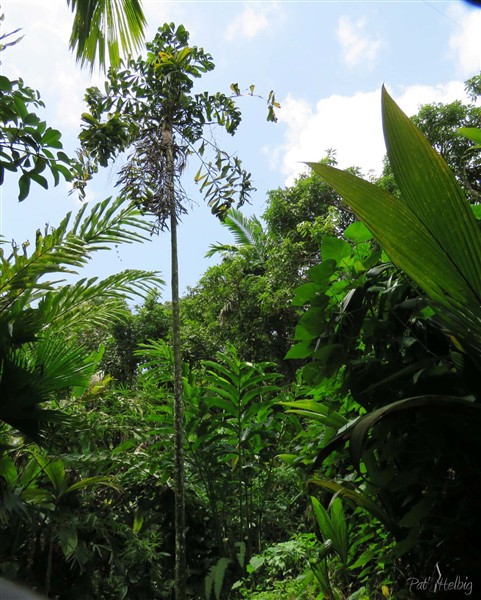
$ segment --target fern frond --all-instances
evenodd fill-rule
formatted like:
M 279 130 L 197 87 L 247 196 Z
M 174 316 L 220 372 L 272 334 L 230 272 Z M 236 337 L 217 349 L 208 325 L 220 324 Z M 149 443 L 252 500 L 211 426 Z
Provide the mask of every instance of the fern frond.
M 216 600 L 220 600 L 220 598 L 227 568 L 232 562 L 229 558 L 221 557 L 216 564 L 211 567 L 205 579 L 205 596 L 206 600 L 210 600 L 211 595 L 213 590 L 215 595 Z

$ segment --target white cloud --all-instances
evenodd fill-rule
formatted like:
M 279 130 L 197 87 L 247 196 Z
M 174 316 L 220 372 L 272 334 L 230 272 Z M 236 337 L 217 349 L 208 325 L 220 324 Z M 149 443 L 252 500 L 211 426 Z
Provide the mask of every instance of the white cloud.
M 226 29 L 224 36 L 226 40 L 233 41 L 238 37 L 252 39 L 264 31 L 270 28 L 273 24 L 281 15 L 280 7 L 277 2 L 269 2 L 254 5 L 248 4 L 245 6 L 243 12 L 234 19 Z
M 347 65 L 352 68 L 362 65 L 369 67 L 373 65 L 383 44 L 380 38 L 370 35 L 366 32 L 367 20 L 364 16 L 354 21 L 354 20 L 346 16 L 340 16 L 338 24 L 337 35 L 342 48 L 343 59 Z
M 272 168 L 281 171 L 285 178 L 286 185 L 291 185 L 296 177 L 306 169 L 303 163 L 317 161 L 324 157 L 328 149 L 334 149 L 340 169 L 358 165 L 366 175 L 371 170 L 380 173 L 385 152 L 381 121 L 380 90 L 368 92 L 360 92 L 350 96 L 335 95 L 319 100 L 314 107 L 302 99 L 289 95 L 282 103 L 282 109 L 278 114 L 280 123 L 284 123 L 286 128 L 284 145 L 265 151 L 270 155 Z M 467 101 L 463 82 L 452 82 L 444 85 L 432 86 L 409 86 L 392 95 L 403 110 L 409 115 L 414 115 L 422 104 L 442 102 L 450 102 L 456 99 Z
M 459 5 L 454 5 L 450 10 L 451 19 L 457 23 L 456 31 L 450 36 L 449 43 L 451 57 L 457 65 L 460 77 L 469 77 L 481 71 L 481 11 L 477 10 L 470 10 Z
M 55 86 L 58 91 L 58 96 L 56 105 L 55 116 L 56 125 L 63 131 L 68 128 L 76 131 L 80 129 L 81 115 L 84 112 L 88 112 L 88 108 L 83 99 L 83 91 L 88 87 L 95 84 L 87 79 L 84 72 L 75 71 L 71 68 L 69 73 L 60 66 L 56 72 Z

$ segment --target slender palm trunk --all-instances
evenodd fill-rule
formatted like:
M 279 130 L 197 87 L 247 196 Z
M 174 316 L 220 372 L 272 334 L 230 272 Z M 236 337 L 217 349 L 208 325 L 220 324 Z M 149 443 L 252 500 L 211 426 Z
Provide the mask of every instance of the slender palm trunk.
M 183 400 L 182 366 L 180 332 L 179 282 L 178 269 L 177 240 L 177 221 L 174 182 L 174 158 L 172 128 L 170 123 L 166 123 L 163 133 L 163 139 L 166 146 L 167 190 L 170 213 L 171 259 L 172 314 L 174 365 L 174 460 L 175 472 L 174 477 L 175 485 L 175 600 L 186 600 L 186 554 L 185 531 L 185 492 L 184 485 Z
M 52 565 L 53 549 L 54 537 L 53 528 L 52 526 L 48 528 L 48 532 L 49 540 L 48 545 L 47 564 L 45 578 L 45 594 L 48 598 L 50 594 L 51 575 L 52 571 Z

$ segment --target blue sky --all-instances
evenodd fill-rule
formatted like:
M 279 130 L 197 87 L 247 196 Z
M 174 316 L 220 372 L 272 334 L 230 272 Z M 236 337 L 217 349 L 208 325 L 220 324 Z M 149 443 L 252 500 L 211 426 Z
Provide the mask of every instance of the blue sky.
M 259 100 L 244 97 L 238 101 L 245 117 L 235 138 L 218 137 L 228 150 L 237 152 L 252 175 L 257 191 L 244 212 L 260 216 L 265 208 L 266 191 L 292 183 L 303 169 L 302 162 L 320 160 L 328 148 L 336 149 L 340 167 L 359 166 L 366 173 L 379 170 L 384 152 L 380 119 L 380 89 L 383 82 L 406 113 L 413 115 L 421 104 L 465 99 L 463 81 L 481 71 L 481 10 L 460 1 L 300 1 L 220 2 L 143 0 L 149 27 L 146 39 L 151 40 L 157 28 L 166 21 L 184 25 L 191 35 L 191 42 L 212 54 L 217 68 L 199 82 L 198 90 L 229 92 L 229 85 L 236 81 L 242 90 L 254 82 L 257 92 L 267 95 L 272 88 L 282 106 L 277 125 L 265 122 L 265 105 Z M 92 77 L 77 66 L 67 47 L 72 17 L 65 0 L 4 0 L 5 32 L 21 26 L 25 37 L 18 45 L 2 53 L 2 73 L 12 78 L 22 77 L 29 86 L 39 90 L 47 107 L 43 115 L 50 125 L 62 130 L 65 149 L 72 155 L 75 151 L 85 88 L 105 80 L 97 73 Z M 20 242 L 35 238 L 35 229 L 57 224 L 67 211 L 77 211 L 80 205 L 64 183 L 47 191 L 33 186 L 29 198 L 18 204 L 16 182 L 10 179 L 2 188 L 0 228 L 5 239 Z M 203 259 L 210 243 L 230 241 L 228 234 L 212 216 L 191 180 L 198 168 L 193 162 L 185 173 L 185 186 L 194 203 L 189 215 L 184 218 L 179 232 L 181 289 L 194 285 L 213 259 Z M 122 247 L 94 258 L 83 274 L 89 276 L 103 276 L 128 268 L 157 269 L 168 282 L 170 277 L 168 233 L 147 244 Z M 88 198 L 92 203 L 115 193 L 116 167 L 107 169 L 89 185 Z M 167 285 L 164 298 L 170 297 Z

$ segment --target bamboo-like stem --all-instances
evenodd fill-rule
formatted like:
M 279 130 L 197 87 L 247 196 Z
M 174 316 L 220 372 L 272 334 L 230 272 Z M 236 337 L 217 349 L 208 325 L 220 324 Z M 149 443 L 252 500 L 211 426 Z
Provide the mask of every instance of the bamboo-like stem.
M 175 596 L 176 600 L 186 600 L 186 551 L 185 528 L 185 493 L 184 460 L 184 434 L 182 366 L 180 330 L 179 281 L 178 265 L 177 220 L 174 181 L 174 158 L 172 125 L 167 119 L 163 131 L 163 139 L 166 149 L 166 190 L 170 213 L 171 255 L 172 323 L 174 363 L 174 444 L 175 518 Z

